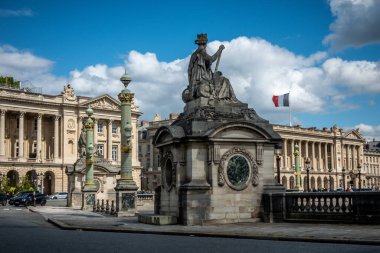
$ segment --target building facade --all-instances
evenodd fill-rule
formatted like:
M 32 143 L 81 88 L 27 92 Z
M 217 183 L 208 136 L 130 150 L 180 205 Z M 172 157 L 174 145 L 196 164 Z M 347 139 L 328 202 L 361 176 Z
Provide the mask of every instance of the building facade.
M 301 167 L 301 186 L 305 191 L 307 187 L 307 180 L 306 159 L 310 158 L 309 183 L 310 190 L 321 190 L 336 189 L 359 188 L 359 176 L 361 183 L 361 188 L 371 188 L 375 189 L 380 187 L 380 153 L 365 151 L 365 140 L 360 133 L 359 129 L 344 131 L 336 126 L 329 128 L 318 129 L 314 127 L 310 128 L 303 128 L 299 126 L 292 126 L 274 125 L 274 129 L 283 138 L 282 148 L 280 156 L 280 182 L 289 190 L 294 189 L 295 185 L 295 177 L 294 173 L 295 159 L 294 154 L 296 143 L 299 147 Z M 152 181 L 155 187 L 160 184 L 160 156 L 157 150 L 153 148 L 151 141 L 157 129 L 161 126 L 165 125 L 169 125 L 173 122 L 169 120 L 158 120 L 151 122 L 146 122 L 139 129 L 139 158 L 142 164 L 144 172 L 147 177 L 143 180 L 147 180 L 146 189 L 153 190 Z M 276 164 L 274 164 L 274 175 L 277 180 L 277 171 Z M 155 178 L 149 174 L 149 171 L 154 172 Z
M 44 193 L 49 194 L 59 191 L 69 191 L 69 186 L 67 173 L 67 167 L 73 165 L 81 156 L 82 151 L 78 150 L 78 141 L 82 131 L 82 122 L 86 115 L 85 110 L 90 106 L 94 111 L 94 118 L 96 122 L 94 133 L 95 152 L 97 156 L 118 167 L 121 159 L 120 144 L 120 125 L 121 115 L 119 102 L 108 95 L 102 95 L 94 98 L 77 96 L 69 83 L 60 94 L 56 96 L 29 92 L 25 90 L 0 87 L 0 176 L 8 178 L 11 186 L 16 186 L 23 178 L 27 178 Z M 141 114 L 137 105 L 132 105 L 133 137 L 133 146 L 137 147 L 138 140 L 137 129 L 137 119 Z M 134 147 L 132 165 L 134 169 L 133 176 L 136 183 L 140 186 L 140 164 L 137 149 Z
M 138 156 L 141 163 L 142 169 L 141 179 L 142 185 L 141 189 L 147 191 L 153 191 L 157 186 L 161 185 L 161 158 L 158 149 L 154 148 L 153 143 L 153 138 L 158 128 L 162 126 L 168 126 L 176 120 L 179 114 L 171 113 L 168 119 L 162 119 L 157 113 L 154 117 L 153 121 L 141 121 L 138 129 L 139 133 L 139 139 L 138 146 L 139 144 Z
M 365 151 L 365 140 L 360 133 L 359 129 L 345 131 L 336 127 L 319 129 L 313 128 L 303 128 L 299 126 L 294 127 L 275 125 L 274 130 L 278 132 L 283 140 L 280 168 L 281 177 L 280 182 L 288 189 L 293 189 L 295 180 L 294 171 L 295 161 L 294 154 L 295 144 L 299 145 L 301 168 L 301 184 L 305 190 L 307 180 L 306 165 L 305 163 L 307 156 L 310 160 L 310 167 L 309 186 L 311 190 L 321 190 L 343 188 L 341 189 L 354 188 L 375 188 L 380 186 L 378 181 L 379 167 L 379 161 L 369 157 L 370 153 Z

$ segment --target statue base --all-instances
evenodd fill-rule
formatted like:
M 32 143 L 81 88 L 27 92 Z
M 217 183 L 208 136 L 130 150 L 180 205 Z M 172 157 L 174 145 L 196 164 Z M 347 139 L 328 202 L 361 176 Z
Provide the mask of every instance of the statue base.
M 96 191 L 88 191 L 82 190 L 82 205 L 81 210 L 91 210 L 92 212 L 95 203 L 96 195 Z
M 135 216 L 137 212 L 137 195 L 136 190 L 117 190 L 115 187 L 116 193 L 116 216 L 118 217 L 122 217 Z

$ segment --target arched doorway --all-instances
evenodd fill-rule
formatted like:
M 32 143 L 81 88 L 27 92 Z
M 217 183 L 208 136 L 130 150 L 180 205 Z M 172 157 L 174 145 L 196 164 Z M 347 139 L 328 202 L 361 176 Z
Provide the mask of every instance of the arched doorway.
M 323 182 L 324 180 L 323 186 L 324 184 L 324 189 L 329 189 L 328 180 L 327 176 L 326 178 L 325 176 L 324 178 Z
M 321 177 L 318 177 L 317 180 L 317 186 L 318 190 L 321 190 L 322 186 L 322 181 Z
M 308 187 L 307 182 L 307 177 L 305 176 L 303 180 L 303 187 L 304 191 L 305 191 L 309 190 L 306 188 Z M 309 186 L 310 188 L 310 185 Z
M 55 183 L 54 177 L 54 173 L 50 171 L 49 171 L 44 174 L 43 187 L 43 193 L 47 195 L 51 195 L 55 192 L 54 181 Z
M 314 191 L 316 188 L 315 182 L 315 178 L 313 177 L 311 177 L 310 182 L 311 187 L 310 185 L 311 191 Z
M 9 186 L 12 187 L 17 187 L 19 180 L 19 175 L 17 171 L 13 170 L 12 170 L 7 173 L 7 177 L 9 180 Z
M 288 188 L 293 189 L 294 189 L 294 185 L 295 187 L 294 182 L 294 178 L 292 175 L 289 180 L 290 187 Z
M 330 188 L 332 189 L 336 188 L 334 186 L 334 181 L 333 177 L 330 177 Z
M 36 189 L 37 189 L 38 181 L 37 174 L 35 170 L 31 170 L 26 173 L 26 177 L 25 180 L 28 180 L 31 186 L 32 186 Z
M 286 176 L 283 176 L 282 179 L 282 184 L 285 188 L 286 190 L 287 188 L 287 180 Z

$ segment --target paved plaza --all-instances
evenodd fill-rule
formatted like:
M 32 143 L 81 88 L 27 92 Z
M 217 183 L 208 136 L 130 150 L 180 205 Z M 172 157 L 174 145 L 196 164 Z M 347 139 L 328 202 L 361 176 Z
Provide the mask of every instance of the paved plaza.
M 173 225 L 161 226 L 138 223 L 137 217 L 117 217 L 65 207 L 46 206 L 42 207 L 28 207 L 30 211 L 36 212 L 40 214 L 48 221 L 63 229 L 73 230 L 136 233 L 200 236 L 211 237 L 244 238 L 271 240 L 279 240 L 335 243 L 380 245 L 380 225 L 358 225 L 336 224 L 279 223 L 273 224 L 260 222 L 255 223 L 224 224 L 200 226 L 191 226 Z

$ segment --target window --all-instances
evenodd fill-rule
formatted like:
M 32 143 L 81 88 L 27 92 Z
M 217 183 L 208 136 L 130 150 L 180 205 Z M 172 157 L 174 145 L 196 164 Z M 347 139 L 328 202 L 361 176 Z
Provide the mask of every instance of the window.
M 102 144 L 98 144 L 97 149 L 97 154 L 99 157 L 103 157 L 104 153 L 104 145 Z
M 20 120 L 21 119 L 17 118 L 16 123 L 16 128 L 19 129 L 19 126 Z
M 147 147 L 147 152 L 150 152 L 150 144 L 148 144 Z
M 37 144 L 35 141 L 33 144 L 33 153 L 35 153 L 36 155 L 37 151 Z
M 16 148 L 15 153 L 16 157 L 20 156 L 19 155 L 19 143 L 18 140 L 15 144 L 15 150 Z
M 103 122 L 102 121 L 98 121 L 98 133 L 102 133 L 103 131 Z
M 113 145 L 112 148 L 112 159 L 113 161 L 117 161 L 118 159 L 118 145 Z
M 112 125 L 112 134 L 116 134 L 117 132 L 117 126 L 114 122 Z
M 146 162 L 147 169 L 148 168 L 150 168 L 150 159 L 148 158 Z
M 34 130 L 37 130 L 38 122 L 37 118 L 35 118 L 34 121 Z

